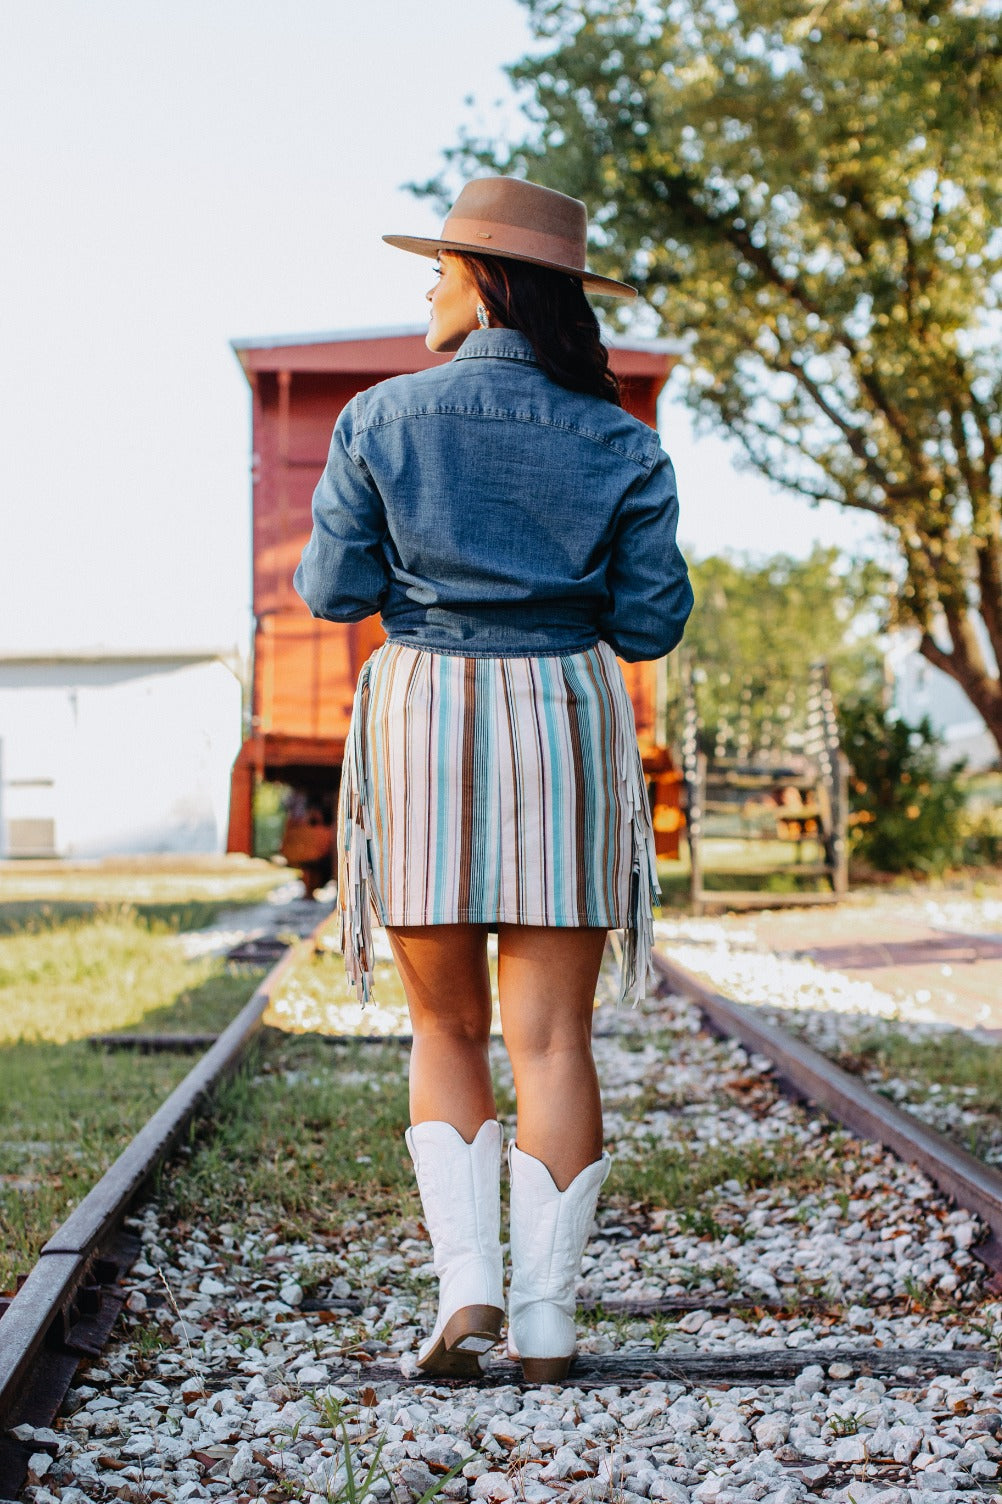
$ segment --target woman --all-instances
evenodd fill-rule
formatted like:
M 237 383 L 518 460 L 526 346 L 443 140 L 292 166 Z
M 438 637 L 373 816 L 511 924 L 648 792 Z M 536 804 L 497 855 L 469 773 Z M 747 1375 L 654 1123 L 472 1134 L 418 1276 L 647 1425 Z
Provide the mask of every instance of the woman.
M 440 1279 L 438 1320 L 417 1361 L 428 1374 L 478 1375 L 481 1355 L 498 1341 L 504 1313 L 498 1201 L 501 1139 L 488 1060 L 491 1011 L 486 936 L 498 931 L 498 1002 L 518 1100 L 517 1144 L 510 1145 L 512 1274 L 509 1296 L 509 1345 L 531 1383 L 561 1379 L 574 1353 L 575 1280 L 610 1157 L 602 1149 L 601 1100 L 590 1043 L 594 996 L 607 929 L 625 928 L 623 995 L 636 1001 L 646 981 L 657 887 L 650 819 L 630 704 L 615 655 L 632 661 L 660 657 L 678 644 L 693 600 L 676 542 L 677 501 L 671 465 L 652 430 L 624 412 L 585 289 L 631 297 L 635 290 L 585 269 L 585 205 L 529 182 L 491 177 L 465 186 L 437 239 L 385 236 L 391 245 L 437 259 L 427 346 L 456 356 L 450 363 L 386 381 L 357 395 L 340 414 L 313 505 L 314 527 L 295 581 L 315 616 L 352 622 L 379 610 L 389 639 L 362 669 L 346 754 L 339 808 L 339 894 L 345 962 L 364 1000 L 371 982 L 370 901 L 388 934 L 412 1019 L 409 1144 Z

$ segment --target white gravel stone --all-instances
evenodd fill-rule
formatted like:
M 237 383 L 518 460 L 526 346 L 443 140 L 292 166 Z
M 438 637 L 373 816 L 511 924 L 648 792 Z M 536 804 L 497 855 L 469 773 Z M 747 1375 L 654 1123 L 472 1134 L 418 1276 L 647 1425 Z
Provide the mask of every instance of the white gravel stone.
M 756 1444 L 761 1448 L 774 1448 L 786 1442 L 789 1432 L 789 1423 L 785 1416 L 777 1414 L 764 1416 L 754 1427 L 754 1436 Z
M 863 1437 L 857 1435 L 838 1437 L 832 1444 L 828 1454 L 831 1460 L 837 1462 L 861 1462 L 867 1457 L 867 1444 Z
M 471 1498 L 488 1501 L 512 1501 L 516 1495 L 516 1486 L 505 1473 L 488 1471 L 478 1476 L 474 1482 L 470 1494 Z
M 678 1483 L 663 1477 L 653 1479 L 649 1487 L 648 1495 L 651 1499 L 666 1501 L 666 1504 L 690 1504 L 691 1496 L 690 1491 Z
M 978 1222 L 946 1205 L 921 1174 L 777 1096 L 767 1064 L 701 1032 L 694 1009 L 671 999 L 619 1014 L 603 1005 L 596 1016 L 596 1047 L 617 1171 L 666 1144 L 694 1158 L 723 1146 L 764 1156 L 774 1148 L 828 1168 L 807 1191 L 778 1178 L 748 1187 L 737 1174 L 705 1195 L 694 1213 L 629 1204 L 609 1181 L 579 1288 L 603 1310 L 580 1326 L 582 1350 L 650 1354 L 658 1331 L 664 1353 L 799 1350 L 807 1364 L 794 1379 L 723 1387 L 660 1381 L 588 1391 L 575 1386 L 437 1388 L 415 1374 L 414 1350 L 435 1314 L 430 1249 L 416 1221 L 373 1234 L 360 1214 L 309 1243 L 250 1206 L 238 1224 L 187 1227 L 183 1238 L 150 1204 L 133 1224 L 145 1251 L 130 1276 L 134 1307 L 101 1364 L 85 1371 L 65 1417 L 43 1442 L 30 1427 L 23 1438 L 44 1458 L 57 1445 L 62 1453 L 35 1490 L 65 1504 L 70 1479 L 102 1500 L 157 1487 L 164 1498 L 234 1503 L 241 1493 L 283 1486 L 319 1503 L 344 1482 L 339 1413 L 362 1472 L 380 1454 L 390 1479 L 371 1490 L 378 1504 L 416 1499 L 453 1464 L 472 1457 L 443 1493 L 450 1501 L 663 1500 L 668 1504 L 808 1504 L 811 1498 L 926 1504 L 994 1489 L 1000 1456 L 1002 1382 L 993 1361 L 1002 1333 L 1002 1302 L 986 1299 L 970 1249 Z M 859 1006 L 875 996 L 805 965 L 796 976 L 741 938 L 741 924 L 687 921 L 677 943 L 703 955 L 775 1013 L 814 1008 L 821 1032 L 856 1026 Z M 983 1346 L 985 1359 L 959 1376 L 900 1372 L 881 1381 L 857 1376 L 853 1365 L 810 1361 L 819 1340 L 840 1348 Z M 651 1321 L 615 1315 L 617 1300 L 687 1296 L 698 1306 Z M 321 1295 L 365 1306 L 320 1320 L 301 1306 L 322 1265 Z M 130 1350 L 128 1332 L 153 1321 L 168 1346 L 152 1354 Z M 343 1354 L 362 1345 L 374 1361 L 345 1370 Z M 797 1308 L 805 1292 L 828 1302 L 823 1312 Z M 161 1268 L 181 1314 L 164 1304 Z M 510 1088 L 510 1072 L 497 1055 L 498 1078 Z
M 53 1459 L 48 1453 L 41 1452 L 30 1455 L 28 1462 L 29 1481 L 36 1484 L 40 1483 L 51 1468 Z

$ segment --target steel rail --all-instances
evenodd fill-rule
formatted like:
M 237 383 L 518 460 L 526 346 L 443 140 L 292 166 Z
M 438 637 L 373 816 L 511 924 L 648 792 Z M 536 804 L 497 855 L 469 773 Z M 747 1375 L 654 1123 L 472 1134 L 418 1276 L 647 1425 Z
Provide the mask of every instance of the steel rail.
M 794 1094 L 817 1104 L 853 1132 L 884 1145 L 905 1162 L 918 1166 L 954 1203 L 979 1216 L 988 1227 L 990 1236 L 970 1251 L 997 1273 L 991 1284 L 1002 1286 L 1002 1174 L 874 1091 L 807 1044 L 755 1015 L 755 1010 L 720 993 L 655 950 L 652 962 L 666 989 L 694 1001 L 711 1027 L 718 1033 L 739 1039 L 746 1047 L 771 1059 L 780 1078 Z
M 120 1232 L 123 1217 L 152 1173 L 166 1158 L 184 1128 L 242 1056 L 258 1029 L 271 997 L 296 958 L 326 924 L 326 917 L 314 934 L 290 948 L 257 987 L 247 1004 L 45 1245 L 37 1263 L 0 1320 L 0 1430 L 24 1419 L 35 1425 L 44 1423 L 27 1399 L 29 1374 L 47 1358 L 64 1394 L 80 1356 L 93 1350 L 91 1333 L 103 1324 L 90 1318 L 86 1301 L 77 1306 L 80 1316 L 73 1325 L 67 1313 Z M 653 963 L 667 991 L 693 999 L 714 1031 L 739 1039 L 746 1047 L 771 1058 L 779 1076 L 796 1095 L 813 1101 L 854 1131 L 879 1142 L 918 1167 L 959 1204 L 979 1215 L 990 1228 L 990 1239 L 971 1250 L 993 1268 L 1002 1270 L 1002 1175 L 878 1095 L 811 1048 L 710 987 L 657 952 Z M 906 1354 L 920 1367 L 930 1360 L 948 1364 L 977 1360 L 977 1349 L 959 1354 Z M 896 1352 L 882 1359 L 894 1369 L 907 1357 Z M 604 1370 L 589 1382 L 623 1382 Z M 118 1259 L 118 1267 L 127 1267 L 136 1247 Z M 122 1298 L 111 1296 L 112 1320 Z M 680 1354 L 665 1360 L 677 1366 L 685 1361 Z M 649 1355 L 641 1366 L 648 1377 L 652 1361 Z M 852 1350 L 836 1355 L 852 1363 Z
M 29 1418 L 36 1408 L 30 1397 L 29 1375 L 47 1347 L 64 1360 L 56 1364 L 67 1385 L 81 1355 L 92 1350 L 85 1338 L 74 1341 L 75 1328 L 69 1313 L 83 1286 L 110 1283 L 105 1277 L 94 1280 L 93 1267 L 101 1252 L 115 1236 L 135 1196 L 166 1157 L 193 1116 L 204 1106 L 214 1089 L 235 1068 L 258 1029 L 273 994 L 298 955 L 314 941 L 312 935 L 290 947 L 260 983 L 247 1003 L 42 1248 L 37 1262 L 0 1319 L 0 1431 Z M 87 1323 L 88 1304 L 76 1307 Z

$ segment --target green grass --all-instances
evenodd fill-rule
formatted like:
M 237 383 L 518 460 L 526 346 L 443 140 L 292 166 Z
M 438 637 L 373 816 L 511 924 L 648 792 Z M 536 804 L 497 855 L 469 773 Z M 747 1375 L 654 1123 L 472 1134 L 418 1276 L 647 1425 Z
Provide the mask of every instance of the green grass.
M 168 901 L 135 903 L 123 899 L 89 900 L 56 900 L 39 903 L 28 900 L 0 901 L 0 937 L 14 937 L 46 928 L 53 928 L 76 921 L 106 918 L 117 913 L 130 912 L 153 933 L 159 928 L 176 933 L 203 928 L 215 922 L 221 914 L 232 910 L 236 906 L 233 900 L 194 899 L 178 903 Z
M 737 1181 L 743 1191 L 778 1185 L 801 1196 L 831 1184 L 836 1175 L 830 1163 L 819 1157 L 805 1156 L 802 1142 L 792 1136 L 771 1141 L 731 1146 L 700 1146 L 698 1154 L 686 1145 L 666 1149 L 653 1135 L 646 1143 L 636 1145 L 641 1151 L 636 1158 L 615 1157 L 607 1188 L 609 1195 L 654 1208 L 666 1207 L 682 1213 L 696 1235 L 712 1235 L 721 1227 L 713 1210 L 703 1204 L 710 1192 L 728 1180 Z M 733 1216 L 727 1214 L 725 1231 L 741 1233 Z
M 36 909 L 45 905 L 68 905 L 85 912 L 101 904 L 127 903 L 137 908 L 165 906 L 174 911 L 186 904 L 205 902 L 220 908 L 258 901 L 275 886 L 291 876 L 289 869 L 239 855 L 222 857 L 176 856 L 150 856 L 75 863 L 70 861 L 53 860 L 0 862 L 0 913 L 11 903 L 27 904 Z
M 10 1289 L 14 1273 L 30 1269 L 42 1244 L 195 1063 L 191 1055 L 98 1050 L 81 1039 L 64 1043 L 19 1041 L 0 1048 L 0 1100 L 4 1105 L 0 1130 L 0 1289 Z M 261 978 L 261 971 L 230 976 L 217 961 L 215 973 L 204 977 L 197 988 L 184 990 L 166 1006 L 140 1015 L 135 1022 L 154 1031 L 216 1032 L 233 1018 Z
M 217 1114 L 203 1125 L 191 1159 L 172 1168 L 160 1190 L 168 1218 L 178 1223 L 242 1221 L 251 1205 L 265 1219 L 283 1227 L 285 1236 L 307 1239 L 333 1231 L 344 1218 L 364 1214 L 366 1222 L 408 1220 L 420 1216 L 411 1164 L 402 1139 L 407 1120 L 407 1049 L 399 1045 L 327 1044 L 316 1038 L 267 1032 L 259 1059 L 222 1091 Z M 672 1209 L 695 1236 L 716 1239 L 743 1229 L 731 1206 L 716 1207 L 714 1192 L 727 1180 L 749 1189 L 776 1187 L 800 1197 L 833 1186 L 840 1174 L 830 1159 L 804 1155 L 802 1144 L 790 1137 L 767 1144 L 667 1149 L 657 1142 L 622 1145 L 604 1194 L 611 1203 Z M 510 1117 L 515 1105 L 504 1091 L 498 1098 L 502 1117 Z
M 5 867 L 4 903 L 0 905 L 0 1267 L 0 1289 L 11 1289 L 15 1273 L 29 1270 L 41 1246 L 194 1063 L 191 1055 L 101 1051 L 87 1043 L 86 1035 L 140 1029 L 146 1032 L 218 1032 L 237 1014 L 260 979 L 261 970 L 236 972 L 220 959 L 185 960 L 176 932 L 208 921 L 243 897 L 258 899 L 267 888 L 256 862 L 250 875 L 241 863 L 235 875 L 195 871 L 187 882 L 182 871 L 104 874 L 104 880 L 123 887 L 119 897 L 99 904 L 84 900 L 82 884 L 91 873 L 13 873 L 14 896 L 8 898 L 10 866 Z M 33 900 L 24 895 L 24 883 L 41 884 L 47 893 Z M 142 906 L 125 902 L 129 886 L 144 896 Z M 165 877 L 174 896 L 164 895 Z
M 165 1192 L 172 1215 L 182 1220 L 239 1221 L 252 1203 L 281 1219 L 289 1237 L 297 1229 L 322 1231 L 356 1210 L 364 1210 L 368 1220 L 386 1215 L 420 1215 L 412 1168 L 403 1140 L 407 1117 L 407 1050 L 395 1044 L 330 1046 L 314 1038 L 269 1033 L 262 1044 L 262 1055 L 223 1088 L 212 1121 L 205 1124 L 192 1160 L 171 1173 Z
M 81 1041 L 63 1045 L 19 1043 L 0 1050 L 0 1096 L 5 1104 L 0 1142 L 0 1289 L 11 1289 L 15 1273 L 28 1271 L 42 1245 L 191 1066 L 191 1059 L 171 1054 L 136 1058 L 132 1054 L 97 1052 Z
M 203 1013 L 195 999 L 222 971 L 219 959 L 187 960 L 177 939 L 176 928 L 160 919 L 149 920 L 130 907 L 121 906 L 70 919 L 58 918 L 43 912 L 27 919 L 16 932 L 0 935 L 0 1044 L 29 1040 L 63 1043 L 145 1022 L 186 998 L 189 1019 Z
M 851 1056 L 845 1056 L 845 1062 L 857 1068 L 877 1069 L 885 1078 L 897 1077 L 916 1078 L 925 1083 L 942 1085 L 964 1092 L 965 1105 L 987 1114 L 1002 1116 L 1002 1046 L 973 1040 L 963 1029 L 916 1039 L 894 1029 L 878 1029 L 853 1040 Z

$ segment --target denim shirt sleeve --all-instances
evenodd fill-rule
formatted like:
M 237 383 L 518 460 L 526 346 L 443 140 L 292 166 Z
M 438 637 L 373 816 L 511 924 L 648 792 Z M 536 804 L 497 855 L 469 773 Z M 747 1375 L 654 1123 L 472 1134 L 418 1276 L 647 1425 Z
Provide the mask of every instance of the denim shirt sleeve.
M 599 633 L 622 659 L 632 662 L 660 658 L 680 643 L 694 601 L 686 564 L 676 544 L 678 502 L 673 465 L 663 450 L 650 472 L 640 479 L 626 496 L 617 523 L 607 575 L 610 604 L 598 621 Z
M 312 501 L 313 530 L 294 577 L 294 586 L 315 617 L 341 622 L 356 622 L 380 610 L 389 589 L 389 573 L 384 548 L 387 526 L 382 500 L 362 460 L 352 453 L 355 398 L 340 413 L 333 433 L 327 462 Z

